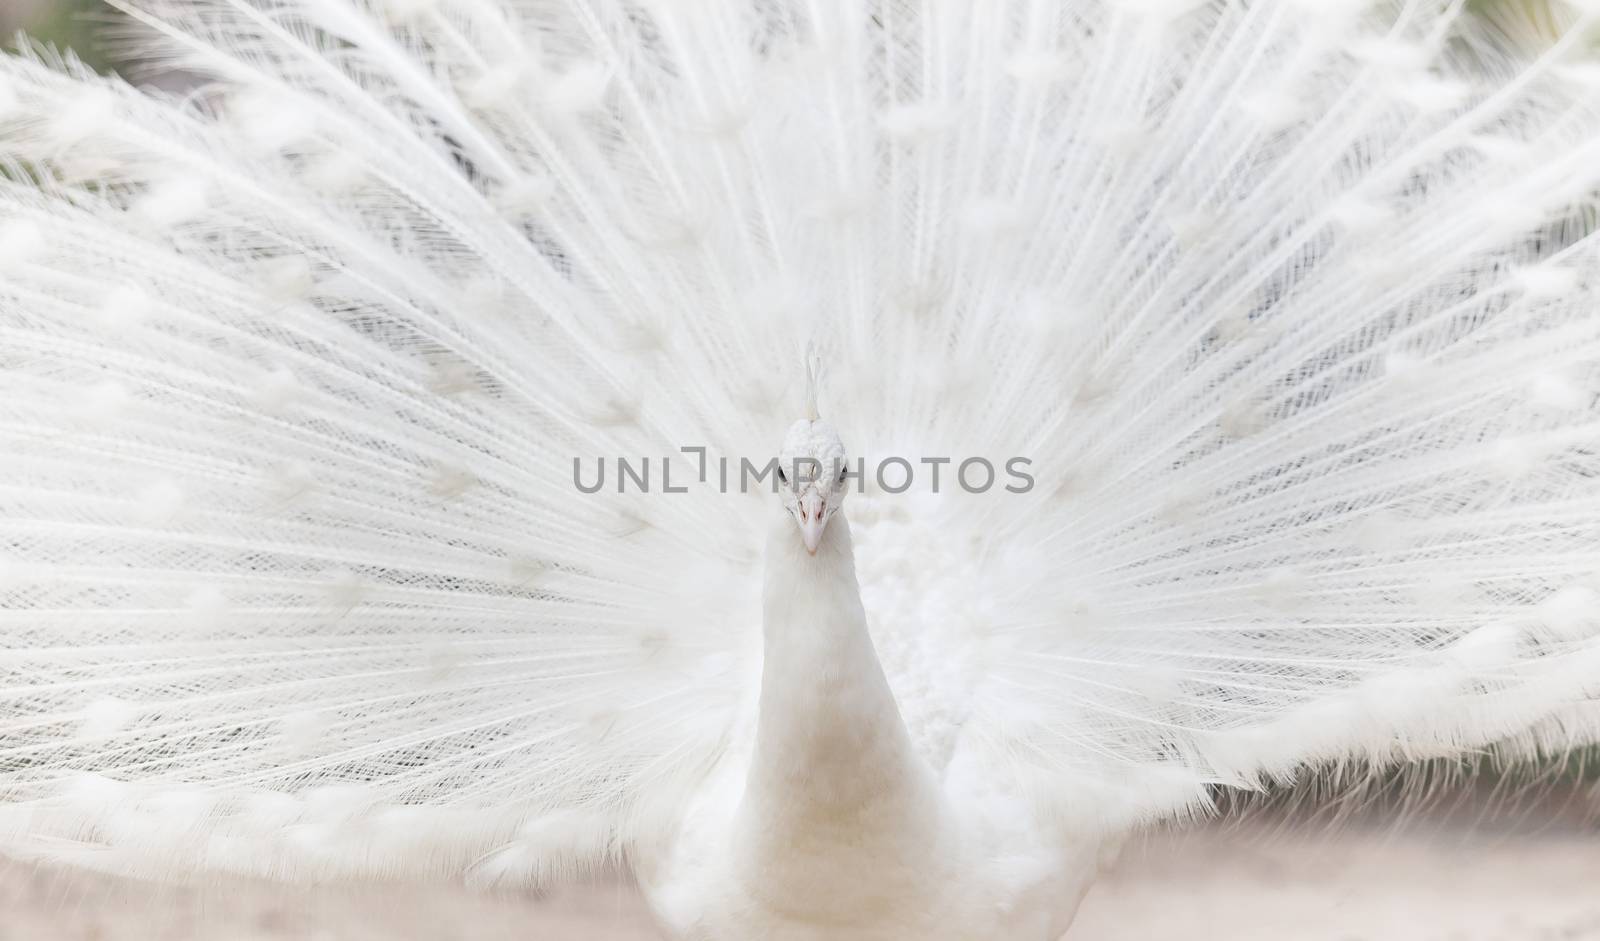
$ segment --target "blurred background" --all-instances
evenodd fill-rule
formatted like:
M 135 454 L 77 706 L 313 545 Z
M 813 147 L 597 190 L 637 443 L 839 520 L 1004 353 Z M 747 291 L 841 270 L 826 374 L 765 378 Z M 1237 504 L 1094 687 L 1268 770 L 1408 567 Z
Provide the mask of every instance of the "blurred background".
M 1600 755 L 1581 755 L 1538 767 L 1501 768 L 1488 756 L 1476 767 L 1424 766 L 1374 777 L 1353 769 L 1340 781 L 1320 780 L 1262 795 L 1218 795 L 1223 814 L 1208 827 L 1177 833 L 1154 832 L 1135 841 L 1089 898 L 1067 941 L 1170 938 L 1247 940 L 1252 939 L 1439 939 L 1445 941 L 1600 940 Z M 330 887 L 296 891 L 247 882 L 196 889 L 145 886 L 0 859 L 0 939 L 195 939 L 208 938 L 447 939 L 452 938 L 657 939 L 635 894 L 621 878 L 548 896 L 479 894 L 448 887 Z M 23 30 L 35 41 L 69 49 L 95 69 L 110 73 L 129 69 L 112 38 L 120 15 L 100 0 L 0 0 L 0 35 L 10 50 Z M 1468 10 L 1533 38 L 1554 31 L 1547 0 L 1470 0 Z
M 0 35 L 5 35 L 8 48 L 14 46 L 14 34 L 23 29 L 36 39 L 74 50 L 79 56 L 99 70 L 110 71 L 114 65 L 94 36 L 96 32 L 109 25 L 116 14 L 100 0 L 0 0 Z

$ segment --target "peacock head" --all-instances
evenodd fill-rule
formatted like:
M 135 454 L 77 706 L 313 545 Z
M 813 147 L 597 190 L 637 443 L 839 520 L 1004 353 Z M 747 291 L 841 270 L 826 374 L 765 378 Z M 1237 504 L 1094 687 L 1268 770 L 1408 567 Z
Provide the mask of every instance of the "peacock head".
M 842 506 L 847 490 L 845 475 L 845 451 L 843 443 L 833 426 L 817 418 L 797 420 L 788 430 L 779 458 L 778 480 L 785 508 L 798 525 L 807 552 L 815 555 L 828 522 Z

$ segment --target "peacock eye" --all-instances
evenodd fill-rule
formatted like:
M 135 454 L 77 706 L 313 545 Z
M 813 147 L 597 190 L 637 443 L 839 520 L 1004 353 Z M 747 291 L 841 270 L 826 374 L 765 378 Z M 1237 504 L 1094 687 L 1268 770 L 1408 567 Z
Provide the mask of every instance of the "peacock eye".
M 789 482 L 786 474 L 781 465 L 778 469 L 778 475 L 783 485 L 787 486 Z

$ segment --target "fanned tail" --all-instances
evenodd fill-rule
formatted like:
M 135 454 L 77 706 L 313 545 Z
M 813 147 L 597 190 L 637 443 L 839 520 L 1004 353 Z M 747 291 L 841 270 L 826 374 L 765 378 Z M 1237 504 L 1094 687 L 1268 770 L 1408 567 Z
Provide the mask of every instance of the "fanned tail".
M 812 341 L 829 365 L 829 412 L 858 456 L 1028 459 L 1025 493 L 946 491 L 900 497 L 876 480 L 851 508 L 868 616 L 903 711 L 934 763 L 969 761 L 1076 826 L 1108 830 L 1200 801 L 1211 783 L 1246 785 L 1334 761 L 1563 749 L 1597 739 L 1599 295 L 1600 71 L 1579 56 L 1595 14 L 1560 14 L 1552 37 L 1517 19 L 1487 25 L 1438 4 L 1001 3 L 979 16 L 958 4 L 129 0 L 152 65 L 185 68 L 205 84 L 180 100 L 137 91 L 40 52 L 0 64 L 0 676 L 0 847 L 161 876 L 215 867 L 283 876 L 438 873 L 539 880 L 619 857 L 672 831 L 683 795 L 730 746 L 754 682 L 761 494 L 720 493 L 715 459 L 762 459 L 806 401 L 801 350 Z M 617 458 L 680 456 L 687 446 L 713 461 L 682 493 L 619 493 Z M 583 490 L 602 459 L 613 474 L 595 494 Z

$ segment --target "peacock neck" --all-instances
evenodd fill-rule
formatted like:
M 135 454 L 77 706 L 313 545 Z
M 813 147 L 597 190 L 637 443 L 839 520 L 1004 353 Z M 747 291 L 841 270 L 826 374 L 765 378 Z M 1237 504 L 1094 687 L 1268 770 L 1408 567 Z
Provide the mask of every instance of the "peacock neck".
M 848 523 L 841 512 L 831 520 L 815 555 L 808 554 L 787 514 L 775 523 L 768 545 L 764 601 L 764 661 L 755 750 L 747 784 L 746 804 L 761 815 L 767 836 L 781 841 L 794 839 L 802 831 L 808 840 L 825 839 L 830 828 L 838 828 L 843 839 L 858 840 L 874 826 L 906 827 L 927 804 L 928 774 L 913 748 L 872 644 L 856 578 Z

